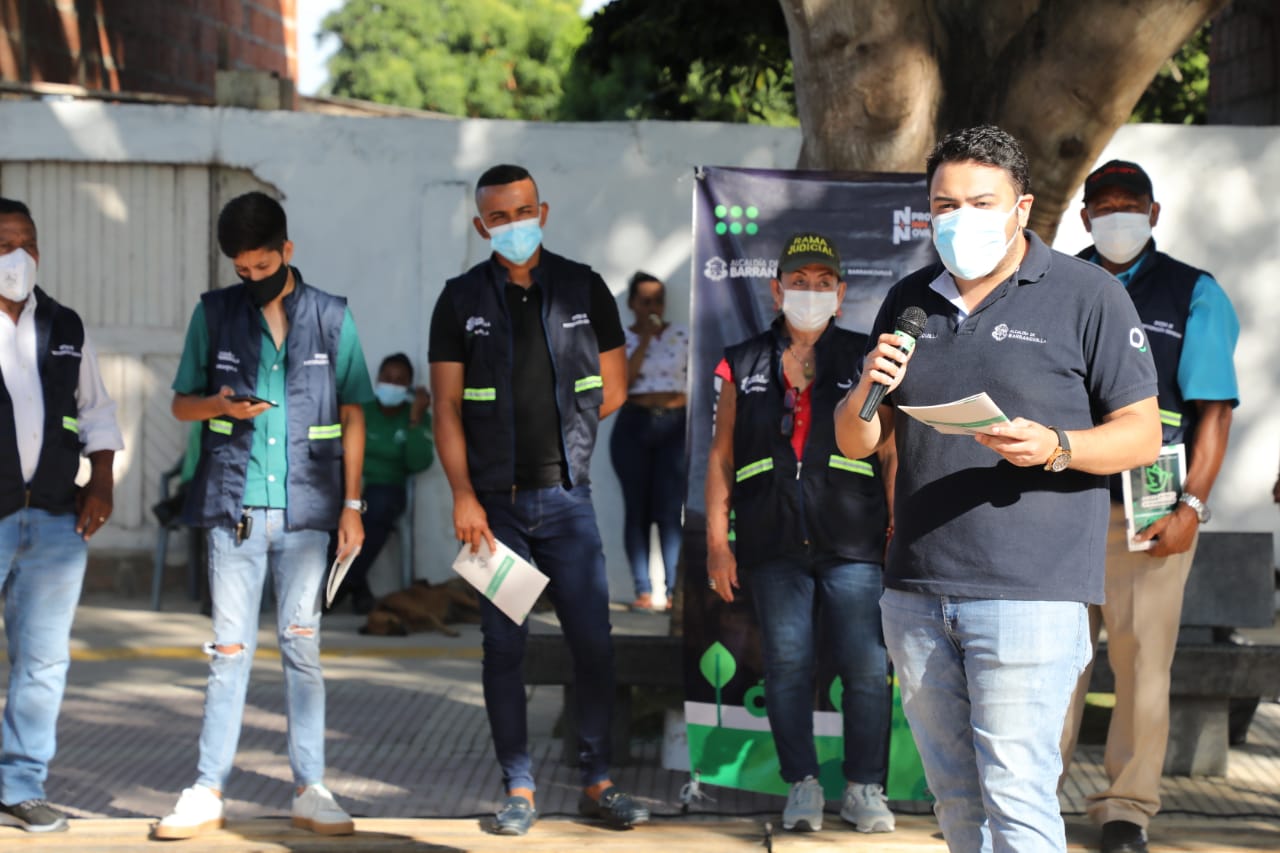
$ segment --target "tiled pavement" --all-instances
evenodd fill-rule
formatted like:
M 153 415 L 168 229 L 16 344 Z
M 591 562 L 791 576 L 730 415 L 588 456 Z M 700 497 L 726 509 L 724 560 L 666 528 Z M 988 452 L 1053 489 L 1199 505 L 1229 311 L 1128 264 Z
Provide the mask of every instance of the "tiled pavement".
M 466 625 L 456 641 L 433 633 L 403 638 L 368 638 L 355 635 L 356 617 L 334 616 L 325 620 L 325 665 L 328 684 L 328 784 L 354 816 L 374 818 L 473 818 L 493 813 L 501 778 L 492 755 L 479 682 L 478 631 Z M 207 620 L 194 613 L 152 613 L 111 600 L 83 605 L 74 633 L 74 659 L 59 728 L 59 749 L 48 784 L 51 798 L 82 818 L 146 818 L 164 814 L 193 776 L 206 664 L 198 648 L 207 637 Z M 1165 813 L 1152 829 L 1159 840 L 1161 822 L 1205 826 L 1206 838 L 1252 821 L 1276 843 L 1238 849 L 1280 849 L 1280 705 L 1267 701 L 1260 709 L 1247 746 L 1233 749 L 1226 779 L 1165 779 Z M 288 814 L 290 791 L 281 678 L 271 631 L 265 631 L 250 690 L 236 769 L 227 787 L 230 822 Z M 560 708 L 560 688 L 541 687 L 530 690 L 530 733 L 538 775 L 539 806 L 544 815 L 573 815 L 577 795 L 576 772 L 560 760 L 560 746 L 552 731 Z M 658 737 L 635 743 L 636 763 L 617 769 L 615 782 L 645 799 L 665 824 L 681 823 L 680 791 L 688 774 L 661 769 Z M 713 801 L 694 806 L 694 813 L 708 817 L 769 819 L 780 807 L 779 799 L 715 788 Z M 1102 775 L 1099 747 L 1083 746 L 1061 800 L 1067 816 L 1083 814 L 1084 794 L 1098 788 Z M 628 633 L 662 630 L 662 618 L 615 612 L 615 630 Z M 1191 845 L 1167 849 L 1218 849 Z

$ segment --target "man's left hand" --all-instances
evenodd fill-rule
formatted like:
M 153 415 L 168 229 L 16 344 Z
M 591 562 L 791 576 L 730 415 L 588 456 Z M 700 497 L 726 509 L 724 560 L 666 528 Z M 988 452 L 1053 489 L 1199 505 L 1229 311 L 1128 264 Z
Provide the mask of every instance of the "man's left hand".
M 78 490 L 76 497 L 77 520 L 76 531 L 87 541 L 103 526 L 112 514 L 113 506 L 113 483 L 100 477 L 91 476 L 88 482 Z
M 976 434 L 975 440 L 992 450 L 1014 465 L 1021 467 L 1044 466 L 1049 457 L 1058 446 L 1058 435 L 1051 429 L 1038 423 L 1020 417 L 992 427 L 992 434 Z
M 1138 533 L 1134 538 L 1136 542 L 1155 540 L 1152 546 L 1146 553 L 1152 557 L 1166 557 L 1186 552 L 1190 549 L 1199 526 L 1199 521 L 1195 511 L 1185 504 L 1178 503 L 1173 512 L 1158 519 Z
M 338 546 L 337 555 L 338 559 L 344 559 L 351 553 L 352 549 L 362 546 L 365 536 L 361 515 L 357 510 L 344 507 L 339 520 L 338 533 Z

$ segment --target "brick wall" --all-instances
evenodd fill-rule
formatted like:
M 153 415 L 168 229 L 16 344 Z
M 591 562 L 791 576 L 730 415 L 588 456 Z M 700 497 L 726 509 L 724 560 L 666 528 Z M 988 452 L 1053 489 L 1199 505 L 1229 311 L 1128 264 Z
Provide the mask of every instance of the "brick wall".
M 11 81 L 72 83 L 95 89 L 159 93 L 212 100 L 215 71 L 220 68 L 270 71 L 297 81 L 296 0 L 0 0 L 0 78 Z
M 1280 9 L 1275 0 L 1237 0 L 1214 19 L 1210 44 L 1210 86 L 1207 121 L 1212 124 L 1263 125 L 1280 124 Z

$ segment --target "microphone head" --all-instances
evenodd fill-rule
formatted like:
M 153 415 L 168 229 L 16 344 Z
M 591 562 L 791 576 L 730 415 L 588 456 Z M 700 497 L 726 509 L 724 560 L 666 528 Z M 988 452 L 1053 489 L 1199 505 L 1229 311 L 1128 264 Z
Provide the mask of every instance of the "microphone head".
M 927 315 L 924 310 L 916 306 L 910 306 L 903 310 L 897 320 L 895 330 L 909 335 L 913 338 L 918 338 L 925 328 L 927 321 Z

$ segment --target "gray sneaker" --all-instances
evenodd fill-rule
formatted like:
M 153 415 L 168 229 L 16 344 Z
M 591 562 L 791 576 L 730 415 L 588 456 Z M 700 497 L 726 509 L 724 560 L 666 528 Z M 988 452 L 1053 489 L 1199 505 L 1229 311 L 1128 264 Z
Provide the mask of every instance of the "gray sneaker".
M 783 815 L 783 828 L 788 830 L 816 832 L 821 830 L 825 800 L 820 783 L 812 776 L 807 776 L 802 780 L 791 785 Z
M 842 819 L 856 827 L 857 831 L 865 833 L 880 832 L 892 832 L 895 828 L 895 817 L 888 807 L 882 786 L 878 784 L 862 784 L 849 782 L 845 789 L 840 815 Z
M 0 810 L 28 832 L 55 832 L 66 831 L 69 825 L 66 816 L 43 799 L 32 799 L 15 804 L 11 806 L 0 804 Z

